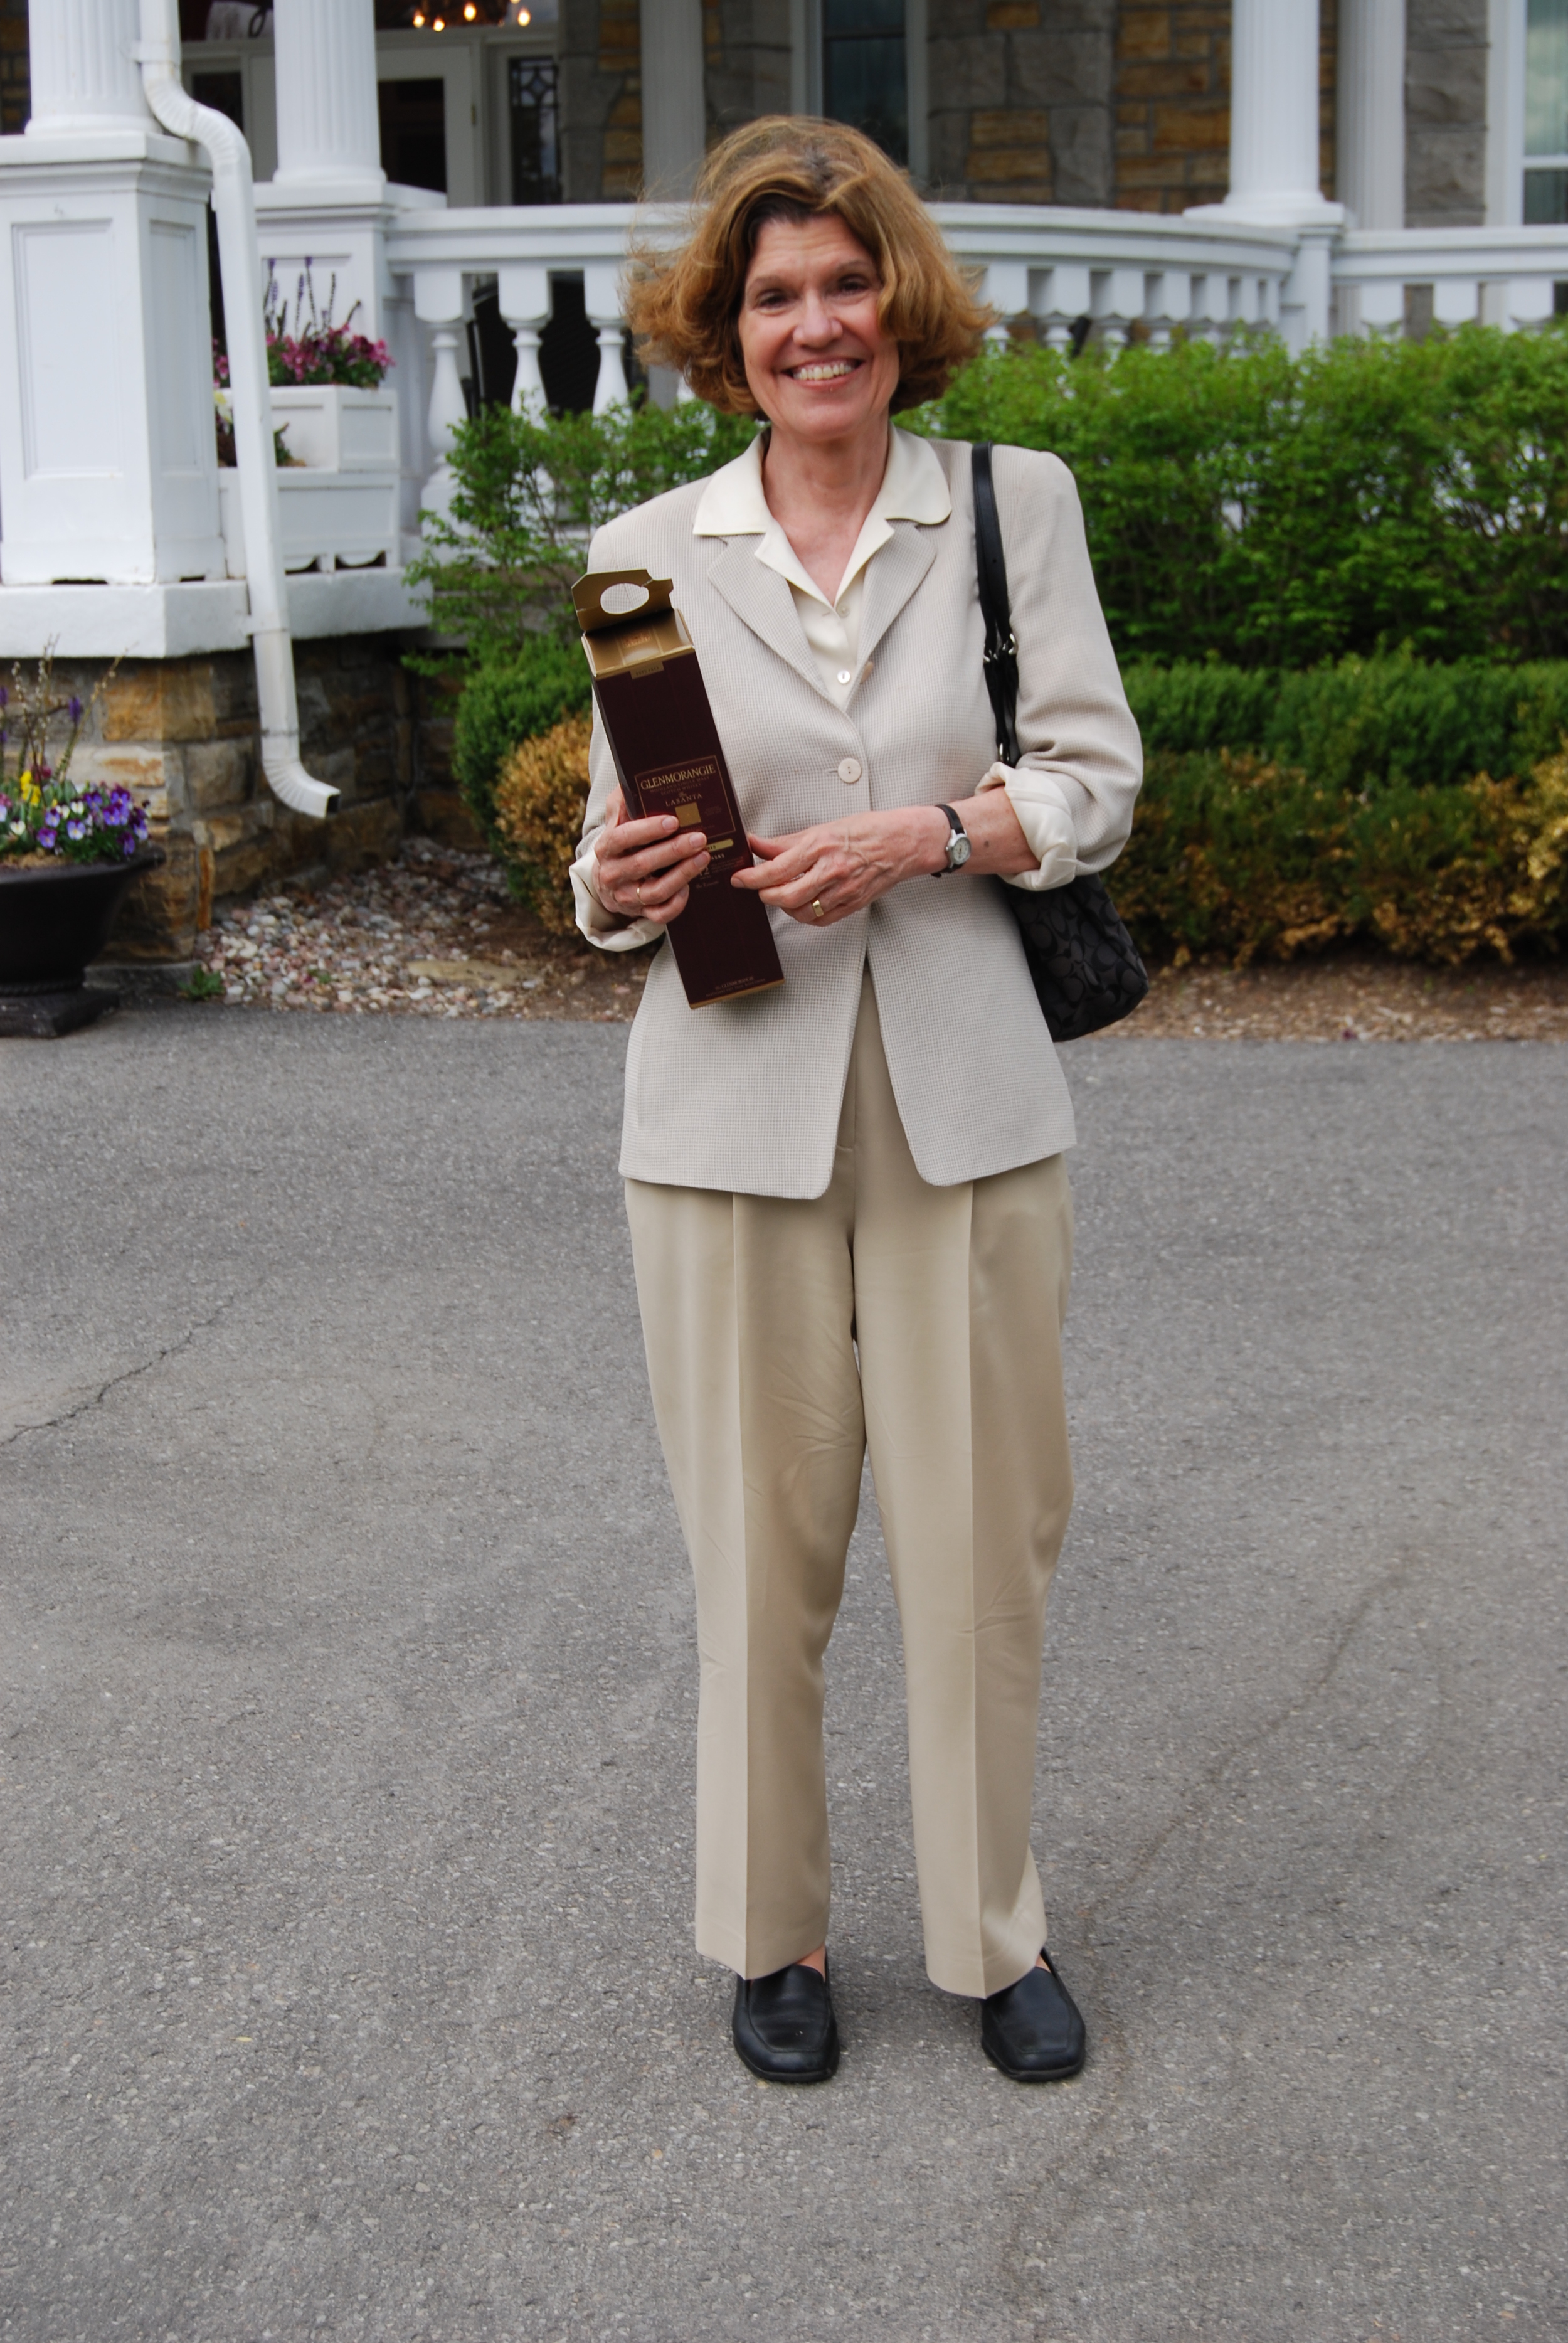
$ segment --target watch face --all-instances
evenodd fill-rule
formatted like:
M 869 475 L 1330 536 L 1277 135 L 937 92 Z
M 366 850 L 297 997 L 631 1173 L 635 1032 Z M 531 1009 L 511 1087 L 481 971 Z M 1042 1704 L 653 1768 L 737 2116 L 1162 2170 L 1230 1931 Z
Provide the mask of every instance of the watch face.
M 967 834 L 958 833 L 950 840 L 949 853 L 950 866 L 956 868 L 967 863 L 972 850 L 971 842 Z

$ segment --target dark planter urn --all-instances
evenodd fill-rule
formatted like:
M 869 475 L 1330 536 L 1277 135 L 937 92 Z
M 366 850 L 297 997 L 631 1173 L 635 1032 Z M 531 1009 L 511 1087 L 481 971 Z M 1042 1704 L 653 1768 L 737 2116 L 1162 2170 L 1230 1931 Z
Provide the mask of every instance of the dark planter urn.
M 146 847 L 128 861 L 85 864 L 63 862 L 23 868 L 0 867 L 0 1036 L 58 1037 L 88 1024 L 120 1002 L 117 991 L 85 983 L 85 968 L 102 951 L 121 900 L 132 879 L 165 861 L 162 848 Z

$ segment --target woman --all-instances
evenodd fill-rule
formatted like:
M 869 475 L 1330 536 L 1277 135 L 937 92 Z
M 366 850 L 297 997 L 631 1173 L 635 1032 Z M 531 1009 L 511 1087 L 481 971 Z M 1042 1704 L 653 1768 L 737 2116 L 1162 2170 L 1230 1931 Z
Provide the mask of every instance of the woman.
M 1070 1266 L 1070 1101 L 998 879 L 1040 888 L 1109 864 L 1127 838 L 1140 776 L 1139 741 L 1099 608 L 1071 478 L 1053 457 L 999 448 L 995 463 L 1020 651 L 1019 769 L 999 765 L 982 667 L 969 450 L 897 432 L 890 414 L 938 393 L 987 325 L 906 179 L 868 139 L 838 124 L 788 118 L 749 125 L 713 153 L 687 246 L 643 263 L 631 318 L 653 362 L 679 367 L 698 395 L 769 426 L 740 459 L 618 518 L 595 538 L 589 565 L 673 578 L 759 861 L 734 880 L 769 907 L 784 987 L 692 1011 L 668 951 L 655 958 L 628 1049 L 622 1164 L 656 1417 L 696 1578 L 701 1672 L 698 1764 L 697 1946 L 738 1972 L 733 2041 L 752 2071 L 779 2082 L 826 2079 L 839 2056 L 826 1960 L 829 1871 L 822 1735 L 823 1656 L 837 1611 L 868 1444 L 904 1635 L 916 1855 L 929 1974 L 939 1987 L 980 2000 L 985 2052 L 1020 2082 L 1077 2072 L 1084 2028 L 1050 1959 L 1030 1831 L 1044 1604 L 1071 1502 L 1059 1339 Z M 656 940 L 708 862 L 703 837 L 626 815 L 597 725 L 585 838 L 573 874 L 583 931 L 609 950 Z

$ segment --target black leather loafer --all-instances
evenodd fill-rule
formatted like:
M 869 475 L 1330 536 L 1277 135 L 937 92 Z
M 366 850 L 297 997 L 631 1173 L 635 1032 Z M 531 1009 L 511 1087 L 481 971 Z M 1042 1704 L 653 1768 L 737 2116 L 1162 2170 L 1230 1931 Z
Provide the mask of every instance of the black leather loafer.
M 981 2043 L 985 2055 L 1004 2075 L 1020 2083 L 1047 2082 L 1069 2077 L 1079 2073 L 1085 2060 L 1086 2035 L 1082 2017 L 1053 1967 L 1034 1967 L 1015 1984 L 983 1999 L 981 2006 Z
M 744 2064 L 758 2077 L 769 2082 L 808 2084 L 828 2080 L 837 2069 L 840 2051 L 828 1978 L 803 1964 L 794 1964 L 778 1972 L 750 1980 L 738 1977 L 732 2025 L 733 2046 Z

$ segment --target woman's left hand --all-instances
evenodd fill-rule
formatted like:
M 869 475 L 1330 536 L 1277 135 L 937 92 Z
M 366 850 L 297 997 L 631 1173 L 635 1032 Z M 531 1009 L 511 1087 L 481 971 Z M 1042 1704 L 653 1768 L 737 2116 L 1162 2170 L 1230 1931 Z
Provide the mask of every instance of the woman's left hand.
M 918 807 L 858 813 L 776 840 L 748 837 L 760 863 L 734 875 L 731 884 L 760 893 L 765 903 L 779 907 L 807 926 L 829 925 L 860 911 L 903 880 L 942 869 L 950 826 L 939 808 Z

